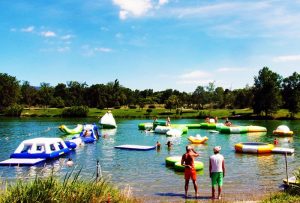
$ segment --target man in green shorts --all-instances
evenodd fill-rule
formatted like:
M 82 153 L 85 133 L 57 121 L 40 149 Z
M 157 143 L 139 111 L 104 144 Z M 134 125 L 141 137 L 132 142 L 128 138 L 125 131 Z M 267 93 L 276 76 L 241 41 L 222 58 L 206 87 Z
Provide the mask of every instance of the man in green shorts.
M 214 154 L 215 155 L 210 156 L 209 167 L 210 176 L 212 183 L 212 199 L 215 199 L 215 186 L 218 185 L 218 198 L 216 199 L 221 199 L 221 195 L 223 182 L 223 178 L 225 175 L 225 169 L 224 156 L 219 153 L 221 149 L 220 145 L 213 148 Z

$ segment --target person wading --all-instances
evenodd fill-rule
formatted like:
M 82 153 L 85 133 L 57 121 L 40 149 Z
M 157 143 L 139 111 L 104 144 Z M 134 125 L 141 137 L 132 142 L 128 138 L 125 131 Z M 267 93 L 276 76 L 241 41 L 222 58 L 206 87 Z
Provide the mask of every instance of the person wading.
M 190 179 L 192 179 L 194 187 L 195 192 L 195 196 L 197 199 L 198 195 L 198 190 L 197 181 L 196 183 L 197 177 L 196 172 L 194 164 L 194 158 L 199 156 L 199 154 L 194 150 L 192 146 L 186 146 L 186 152 L 182 157 L 181 161 L 181 165 L 185 166 L 184 177 L 185 175 L 185 197 L 187 197 L 189 182 Z
M 225 166 L 224 159 L 223 155 L 220 154 L 221 147 L 220 146 L 216 146 L 213 150 L 214 151 L 214 155 L 210 156 L 209 166 L 209 170 L 212 186 L 212 199 L 215 199 L 215 186 L 218 185 L 218 198 L 216 199 L 221 199 L 222 186 L 223 184 L 223 179 L 225 175 Z

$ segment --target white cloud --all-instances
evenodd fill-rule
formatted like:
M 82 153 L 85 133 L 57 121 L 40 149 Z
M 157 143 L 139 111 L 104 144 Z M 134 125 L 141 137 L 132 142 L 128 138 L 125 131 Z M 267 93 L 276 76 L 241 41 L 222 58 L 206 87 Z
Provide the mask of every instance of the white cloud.
M 211 74 L 210 73 L 198 70 L 194 71 L 191 72 L 187 73 L 186 73 L 180 76 L 179 77 L 179 78 L 184 79 L 192 79 L 203 78 L 211 76 Z
M 44 37 L 55 37 L 56 35 L 56 33 L 51 31 L 44 31 L 46 32 L 41 32 L 41 35 Z
M 22 28 L 21 27 L 21 32 L 33 32 L 35 28 L 34 26 L 28 26 L 30 27 Z
M 204 80 L 200 80 L 200 79 L 198 80 L 179 80 L 175 82 L 178 84 L 185 84 L 200 85 L 207 85 L 209 83 L 215 81 L 211 79 Z
M 247 69 L 248 68 L 243 68 L 229 67 L 223 67 L 218 69 L 215 71 L 220 72 L 235 72 L 246 71 Z
M 296 61 L 300 61 L 300 55 L 286 55 L 284 56 L 279 56 L 274 58 L 274 61 L 277 62 L 283 62 Z
M 112 49 L 103 47 L 97 47 L 99 48 L 95 48 L 94 50 L 100 52 L 106 52 L 107 53 L 112 51 Z
M 60 38 L 63 40 L 68 40 L 74 37 L 73 35 L 65 35 Z
M 10 31 L 12 32 L 16 32 L 18 30 L 15 28 L 11 28 Z
M 166 0 L 159 0 L 158 5 L 160 5 L 160 6 L 168 3 L 170 1 Z
M 121 10 L 119 13 L 119 17 L 121 20 L 125 20 L 127 17 L 129 12 L 125 10 Z
M 70 47 L 60 47 L 56 49 L 58 50 L 56 51 L 61 52 L 66 52 L 70 51 Z
M 109 31 L 109 28 L 105 27 L 101 27 L 101 31 L 105 31 L 105 32 Z
M 128 16 L 133 16 L 137 17 L 141 16 L 145 14 L 152 8 L 153 8 L 151 0 L 113 0 L 113 3 L 121 8 L 120 9 L 119 15 L 120 19 L 124 20 L 128 18 Z
M 195 70 L 181 75 L 177 77 L 176 82 L 178 84 L 194 84 L 199 85 L 208 84 L 208 82 L 214 81 L 208 77 L 210 77 L 212 75 L 208 72 L 207 72 L 199 70 Z

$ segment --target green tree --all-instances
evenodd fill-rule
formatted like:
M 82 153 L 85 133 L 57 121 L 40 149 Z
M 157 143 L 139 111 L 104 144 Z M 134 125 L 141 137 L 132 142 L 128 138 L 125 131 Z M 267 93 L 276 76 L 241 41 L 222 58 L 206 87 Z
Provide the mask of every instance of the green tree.
M 175 95 L 171 95 L 167 100 L 165 103 L 165 108 L 170 110 L 171 112 L 171 109 L 176 108 L 176 109 L 178 108 L 180 103 L 178 97 Z
M 66 106 L 71 106 L 69 99 L 69 92 L 67 87 L 66 84 L 62 83 L 58 83 L 54 88 L 54 91 L 53 96 L 58 99 L 60 104 L 61 103 L 60 99 L 64 100 L 63 101 L 63 104 Z
M 31 86 L 29 82 L 28 81 L 24 81 L 21 87 L 21 103 L 26 105 L 30 108 L 33 104 L 35 104 L 37 96 L 38 91 L 37 90 L 35 87 Z
M 253 107 L 254 113 L 259 114 L 263 113 L 264 112 L 266 116 L 277 111 L 279 108 L 281 104 L 281 97 L 280 92 L 281 80 L 282 82 L 281 76 L 276 73 L 271 71 L 268 67 L 262 67 L 264 68 L 259 71 L 259 75 L 254 77 L 254 87 L 253 92 L 254 96 L 253 103 Z
M 294 117 L 294 115 L 300 111 L 300 74 L 299 74 L 296 72 L 295 71 L 292 75 L 284 79 L 282 85 L 283 89 L 282 93 L 283 97 L 284 105 L 290 112 L 292 117 Z
M 74 81 L 69 81 L 71 82 L 67 82 L 68 89 L 69 93 L 69 100 L 68 104 L 71 106 L 78 106 L 85 105 L 86 101 L 85 103 L 84 97 L 85 93 L 85 87 L 88 85 L 85 83 L 81 83 Z
M 2 110 L 11 105 L 17 103 L 20 96 L 20 89 L 19 82 L 16 78 L 5 73 L 0 73 L 0 110 Z
M 241 89 L 237 89 L 233 91 L 235 96 L 234 104 L 234 108 L 243 108 L 252 107 L 253 99 L 253 92 L 251 87 L 247 86 L 245 88 Z
M 208 95 L 203 86 L 198 86 L 193 93 L 192 96 L 193 103 L 196 104 L 196 108 L 199 109 L 203 109 L 204 105 L 208 102 Z
M 224 102 L 224 89 L 221 87 L 217 87 L 214 91 L 214 101 L 215 103 L 217 108 L 219 108 L 223 106 Z
M 39 93 L 40 104 L 44 106 L 46 109 L 53 99 L 53 88 L 49 85 L 51 84 L 47 83 L 44 82 L 40 84 L 40 88 Z
M 215 81 L 211 82 L 209 82 L 208 86 L 205 87 L 208 93 L 207 95 L 208 101 L 209 104 L 210 102 L 210 108 L 214 107 L 213 106 L 214 101 L 215 103 Z

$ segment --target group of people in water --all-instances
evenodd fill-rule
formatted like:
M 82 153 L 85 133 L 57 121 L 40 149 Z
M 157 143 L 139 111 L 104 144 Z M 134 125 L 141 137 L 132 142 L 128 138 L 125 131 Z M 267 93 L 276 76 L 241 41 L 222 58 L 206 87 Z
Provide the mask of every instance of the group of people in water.
M 218 123 L 218 117 L 213 118 L 207 117 L 205 119 L 206 124 L 207 123 Z M 225 119 L 224 125 L 229 127 L 232 126 L 232 122 L 230 121 L 229 120 L 227 116 Z

